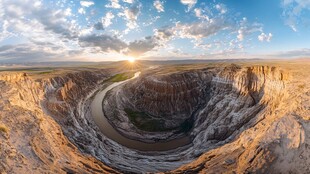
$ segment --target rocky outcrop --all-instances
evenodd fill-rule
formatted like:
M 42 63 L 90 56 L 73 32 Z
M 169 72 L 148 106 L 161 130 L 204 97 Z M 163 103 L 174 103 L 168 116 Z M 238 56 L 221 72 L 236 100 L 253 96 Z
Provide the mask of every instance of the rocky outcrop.
M 200 71 L 190 71 L 192 72 L 175 73 L 167 75 L 157 74 L 143 74 L 140 78 L 131 81 L 122 86 L 116 88 L 109 94 L 107 99 L 103 104 L 103 108 L 106 115 L 115 126 L 119 131 L 132 138 L 147 142 L 159 141 L 173 139 L 181 136 L 185 133 L 187 133 L 181 125 L 188 126 L 190 128 L 193 122 L 191 116 L 198 110 L 200 106 L 207 102 L 212 78 L 215 75 L 210 71 L 206 72 Z M 141 130 L 133 124 L 128 118 L 126 113 L 124 112 L 127 108 L 137 112 L 145 113 L 150 119 L 151 123 L 160 125 L 164 131 L 160 131 L 157 135 L 153 132 L 149 132 Z M 142 121 L 148 118 L 144 117 Z
M 104 105 L 105 112 L 117 129 L 125 135 L 143 141 L 154 141 L 172 139 L 187 133 L 181 131 L 185 123 L 190 124 L 194 124 L 194 129 L 191 133 L 191 137 L 196 137 L 198 132 L 207 129 L 205 136 L 209 139 L 218 140 L 224 140 L 254 117 L 262 110 L 268 102 L 275 102 L 280 100 L 284 89 L 285 74 L 276 68 L 267 66 L 242 68 L 236 65 L 232 65 L 224 68 L 212 68 L 200 70 L 166 74 L 156 73 L 152 75 L 147 74 L 138 79 L 128 83 L 123 86 L 112 91 Z M 164 125 L 167 130 L 174 129 L 174 135 L 168 133 L 164 134 L 160 132 L 155 136 L 156 133 L 141 130 L 127 118 L 128 114 L 123 112 L 126 108 L 145 113 L 155 120 L 165 120 L 157 123 Z M 146 138 L 151 136 L 151 140 Z
M 310 100 L 309 90 L 309 86 L 305 85 L 305 75 L 310 71 L 296 73 L 296 69 L 294 74 L 278 71 L 277 68 L 257 67 L 248 69 L 247 77 L 253 77 L 250 79 L 255 79 L 262 78 L 254 83 L 253 80 L 240 80 L 238 84 L 248 84 L 249 92 L 254 103 L 258 102 L 264 104 L 264 108 L 257 113 L 255 117 L 238 130 L 239 134 L 235 139 L 220 146 L 212 149 L 201 155 L 198 159 L 171 172 L 165 173 L 184 173 L 184 171 L 195 173 L 308 173 L 310 170 L 309 166 L 310 162 L 309 133 L 309 124 L 307 115 L 309 115 L 309 104 L 303 103 Z M 236 115 L 233 120 L 241 116 L 243 115 Z M 256 92 L 262 90 L 262 94 Z M 254 105 L 248 109 L 254 108 Z
M 132 101 L 135 108 L 141 111 L 146 112 L 155 117 L 164 117 L 167 119 L 173 120 L 177 123 L 179 119 L 185 118 L 192 114 L 193 111 L 201 104 L 200 102 L 206 98 L 207 93 L 204 89 L 210 88 L 210 84 L 213 74 L 211 73 L 205 73 L 200 71 L 196 71 L 198 72 L 176 73 L 168 75 L 147 75 L 143 77 L 139 80 L 136 80 L 131 83 L 127 83 L 124 87 L 124 95 Z
M 143 152 L 125 147 L 111 140 L 101 133 L 98 127 L 91 117 L 90 104 L 95 93 L 106 86 L 105 80 L 111 76 L 106 70 L 86 71 L 81 71 L 44 79 L 35 80 L 22 73 L 0 74 L 1 99 L 0 108 L 0 122 L 10 128 L 8 133 L 0 132 L 0 171 L 10 173 L 23 173 L 31 171 L 31 173 L 104 173 L 131 172 L 140 173 L 151 172 L 184 173 L 282 173 L 289 171 L 296 173 L 308 173 L 310 161 L 309 98 L 309 85 L 300 82 L 306 82 L 308 77 L 304 74 L 292 74 L 291 78 L 288 73 L 278 68 L 265 66 L 243 67 L 232 65 L 225 67 L 219 67 L 162 74 L 160 68 L 153 72 L 131 81 L 112 90 L 106 100 L 105 111 L 108 115 L 117 112 L 122 124 L 109 117 L 110 121 L 126 136 L 138 139 L 151 137 L 161 139 L 172 139 L 186 134 L 192 138 L 192 143 L 185 147 L 163 152 Z M 126 107 L 150 114 L 155 120 L 164 120 L 167 127 L 179 126 L 185 120 L 192 119 L 192 129 L 184 133 L 176 130 L 165 132 L 148 132 L 137 129 L 134 124 L 130 123 L 126 114 L 123 110 Z
M 51 83 L 51 79 L 45 79 L 35 80 L 23 73 L 1 73 L 0 77 L 1 97 L 0 109 L 1 123 L 9 127 L 7 132 L 0 132 L 0 172 L 3 173 L 87 173 L 118 173 L 95 158 L 83 153 L 63 135 L 60 125 L 51 117 L 45 113 L 40 104 L 47 96 L 51 86 L 55 87 L 55 83 Z

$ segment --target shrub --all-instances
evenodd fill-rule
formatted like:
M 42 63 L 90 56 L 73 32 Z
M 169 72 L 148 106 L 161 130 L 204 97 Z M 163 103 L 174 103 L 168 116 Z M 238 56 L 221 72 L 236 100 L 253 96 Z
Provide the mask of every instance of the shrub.
M 0 132 L 8 133 L 9 130 L 5 125 L 1 124 L 0 125 Z

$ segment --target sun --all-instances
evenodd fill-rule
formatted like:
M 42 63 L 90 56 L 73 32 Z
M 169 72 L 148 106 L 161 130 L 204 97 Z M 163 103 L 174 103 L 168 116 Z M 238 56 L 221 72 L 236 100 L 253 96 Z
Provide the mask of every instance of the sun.
M 135 62 L 135 58 L 133 57 L 128 57 L 127 59 L 130 63 L 134 63 Z

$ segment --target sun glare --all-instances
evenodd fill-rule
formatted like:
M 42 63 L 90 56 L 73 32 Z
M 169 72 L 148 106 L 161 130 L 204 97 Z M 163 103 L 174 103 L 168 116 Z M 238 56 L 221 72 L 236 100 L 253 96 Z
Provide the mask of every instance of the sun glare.
M 131 63 L 134 63 L 135 62 L 135 58 L 133 57 L 128 57 L 128 61 Z

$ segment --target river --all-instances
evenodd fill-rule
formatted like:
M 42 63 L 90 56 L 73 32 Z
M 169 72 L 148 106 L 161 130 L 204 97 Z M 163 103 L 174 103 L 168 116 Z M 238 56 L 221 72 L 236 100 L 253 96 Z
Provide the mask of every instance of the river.
M 185 137 L 175 139 L 165 142 L 147 143 L 136 140 L 130 139 L 126 137 L 121 134 L 116 130 L 114 128 L 109 122 L 105 116 L 103 112 L 102 102 L 106 95 L 108 91 L 119 85 L 120 85 L 138 77 L 139 77 L 140 73 L 141 72 L 137 72 L 131 79 L 128 79 L 124 81 L 118 82 L 113 83 L 101 91 L 98 92 L 95 96 L 91 104 L 91 109 L 92 117 L 102 133 L 107 137 L 112 140 L 126 147 L 142 151 L 165 151 L 174 149 L 187 145 L 191 143 L 191 140 L 189 136 L 183 136 Z

